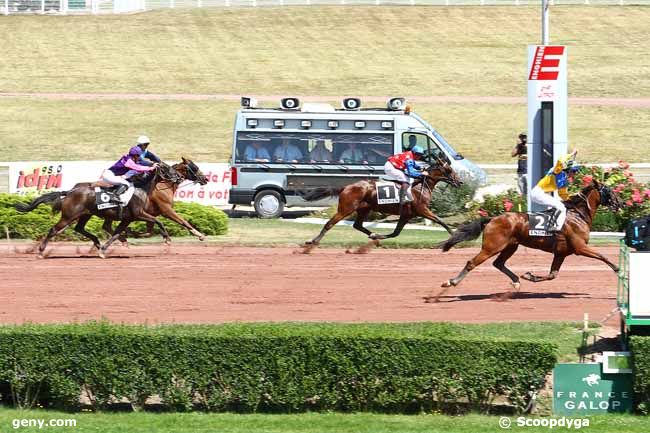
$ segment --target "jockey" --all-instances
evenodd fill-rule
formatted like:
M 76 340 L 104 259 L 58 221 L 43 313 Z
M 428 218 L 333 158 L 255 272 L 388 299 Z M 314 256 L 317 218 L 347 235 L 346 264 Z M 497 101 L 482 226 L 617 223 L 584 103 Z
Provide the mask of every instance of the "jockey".
M 136 146 L 139 147 L 142 151 L 139 162 L 139 164 L 147 166 L 151 166 L 155 163 L 161 163 L 161 159 L 152 152 L 147 150 L 150 143 L 149 137 L 143 135 L 138 137 Z
M 406 202 L 413 200 L 410 194 L 410 185 L 413 178 L 424 176 L 419 172 L 423 169 L 415 162 L 422 160 L 424 155 L 424 149 L 416 145 L 409 150 L 389 157 L 384 166 L 384 171 L 388 177 L 400 183 L 400 207 Z
M 130 149 L 128 154 L 123 156 L 109 168 L 102 173 L 101 180 L 113 185 L 119 185 L 113 194 L 120 199 L 122 206 L 126 206 L 134 192 L 133 186 L 127 179 L 137 173 L 152 171 L 159 165 L 155 163 L 151 166 L 141 165 L 137 163 L 142 154 L 142 149 L 136 146 Z
M 560 232 L 566 219 L 566 208 L 562 201 L 569 199 L 568 190 L 568 172 L 574 172 L 579 168 L 575 165 L 575 158 L 577 154 L 577 149 L 570 154 L 568 154 L 558 160 L 555 166 L 548 171 L 547 173 L 530 192 L 530 197 L 532 202 L 556 209 L 556 226 L 548 230 L 552 232 Z M 562 200 L 549 193 L 556 191 Z

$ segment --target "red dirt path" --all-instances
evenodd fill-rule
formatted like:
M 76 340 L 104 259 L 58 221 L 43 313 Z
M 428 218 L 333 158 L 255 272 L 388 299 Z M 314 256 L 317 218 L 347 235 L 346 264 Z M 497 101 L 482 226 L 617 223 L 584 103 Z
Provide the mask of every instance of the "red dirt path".
M 82 258 L 74 245 L 57 244 L 49 259 L 39 260 L 32 255 L 9 252 L 6 246 L 0 247 L 0 323 L 84 321 L 104 317 L 117 322 L 149 322 L 215 323 L 229 321 L 456 321 L 469 322 L 543 320 L 579 321 L 586 311 L 592 320 L 602 320 L 615 306 L 616 276 L 606 265 L 591 259 L 572 257 L 567 259 L 557 280 L 536 284 L 523 281 L 521 293 L 510 302 L 495 302 L 489 296 L 507 290 L 509 280 L 488 263 L 479 267 L 438 303 L 427 302 L 444 280 L 456 274 L 477 249 L 457 249 L 445 254 L 437 250 L 375 250 L 365 255 L 350 255 L 339 249 L 319 249 L 308 255 L 294 254 L 292 248 L 255 248 L 206 245 L 173 245 L 165 256 L 162 246 L 117 247 L 106 261 L 91 255 Z M 547 273 L 551 260 L 551 255 L 522 248 L 511 260 L 511 269 L 519 274 L 529 271 Z M 617 247 L 600 248 L 611 260 L 617 260 Z

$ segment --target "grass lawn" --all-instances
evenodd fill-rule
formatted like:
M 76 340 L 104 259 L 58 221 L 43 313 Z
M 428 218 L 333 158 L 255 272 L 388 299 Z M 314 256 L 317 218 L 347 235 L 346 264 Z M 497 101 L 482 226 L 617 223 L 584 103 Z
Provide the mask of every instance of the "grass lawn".
M 526 45 L 539 43 L 539 6 L 434 6 L 368 6 L 325 6 L 164 10 L 128 15 L 80 16 L 1 16 L 0 36 L 3 42 L 3 60 L 0 64 L 0 91 L 71 92 L 220 93 L 356 95 L 466 95 L 523 96 L 526 92 Z M 569 45 L 569 93 L 575 96 L 608 96 L 631 97 L 650 96 L 650 65 L 647 61 L 647 29 L 650 18 L 650 8 L 642 6 L 581 6 L 555 5 L 551 14 L 551 42 Z
M 516 417 L 511 417 L 514 427 L 506 431 L 499 428 L 499 416 L 470 415 L 459 417 L 436 415 L 420 415 L 406 416 L 402 415 L 313 413 L 292 415 L 229 414 L 177 413 L 156 414 L 152 413 L 68 413 L 52 411 L 25 411 L 0 409 L 0 430 L 5 431 L 17 431 L 32 433 L 46 430 L 55 433 L 60 432 L 143 433 L 211 433 L 215 432 L 226 433 L 368 433 L 495 433 L 501 431 L 526 432 L 570 431 L 558 428 L 551 430 L 547 427 L 516 427 Z M 647 417 L 629 416 L 601 416 L 590 418 L 590 426 L 581 428 L 592 433 L 610 433 L 614 432 L 637 433 L 646 433 L 648 428 Z M 36 427 L 13 429 L 12 422 L 17 419 L 76 419 L 76 427 L 50 427 L 40 430 Z
M 172 160 L 184 155 L 199 161 L 227 161 L 231 154 L 233 121 L 239 104 L 225 101 L 127 101 L 93 100 L 67 101 L 28 99 L 3 99 L 0 105 L 0 129 L 2 136 L 3 160 L 29 160 L 52 159 L 75 160 L 112 160 L 125 151 L 138 135 L 145 133 L 152 138 L 154 151 L 162 157 Z M 515 163 L 509 152 L 515 142 L 515 135 L 526 128 L 526 105 L 486 104 L 430 104 L 418 103 L 413 106 L 414 110 L 438 129 L 457 150 L 473 161 L 483 163 Z M 591 163 L 616 161 L 621 158 L 636 162 L 650 162 L 650 155 L 647 151 L 647 133 L 650 129 L 650 109 L 633 109 L 618 107 L 576 106 L 570 108 L 569 136 L 571 146 L 580 149 L 580 160 Z

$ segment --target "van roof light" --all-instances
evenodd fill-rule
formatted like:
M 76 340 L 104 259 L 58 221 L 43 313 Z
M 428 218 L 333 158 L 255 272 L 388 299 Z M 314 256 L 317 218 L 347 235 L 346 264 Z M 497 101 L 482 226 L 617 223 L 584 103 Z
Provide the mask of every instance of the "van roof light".
M 389 99 L 387 106 L 389 110 L 400 110 L 404 109 L 405 103 L 405 98 L 397 97 L 399 98 L 393 98 Z
M 242 108 L 256 108 L 258 102 L 255 98 L 251 97 L 241 97 L 240 104 Z
M 299 99 L 294 97 L 289 97 L 291 98 L 285 98 L 281 99 L 281 105 L 282 109 L 293 110 L 298 110 L 300 107 L 300 103 Z
M 346 110 L 359 110 L 361 107 L 361 100 L 358 98 L 345 98 L 343 101 L 343 108 Z

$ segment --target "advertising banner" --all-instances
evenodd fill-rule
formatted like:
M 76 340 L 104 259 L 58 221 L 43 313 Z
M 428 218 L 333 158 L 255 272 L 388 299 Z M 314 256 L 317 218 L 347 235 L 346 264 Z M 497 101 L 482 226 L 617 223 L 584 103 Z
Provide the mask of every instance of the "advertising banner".
M 65 191 L 73 188 L 75 184 L 83 182 L 94 182 L 99 179 L 103 170 L 111 166 L 114 161 L 33 161 L 29 162 L 9 162 L 9 192 L 15 194 L 41 194 L 52 191 Z M 200 203 L 205 205 L 224 206 L 228 204 L 228 195 L 231 184 L 229 165 L 225 163 L 197 163 L 198 167 L 208 179 L 208 183 L 204 186 L 187 182 L 180 185 L 175 195 L 177 201 Z

